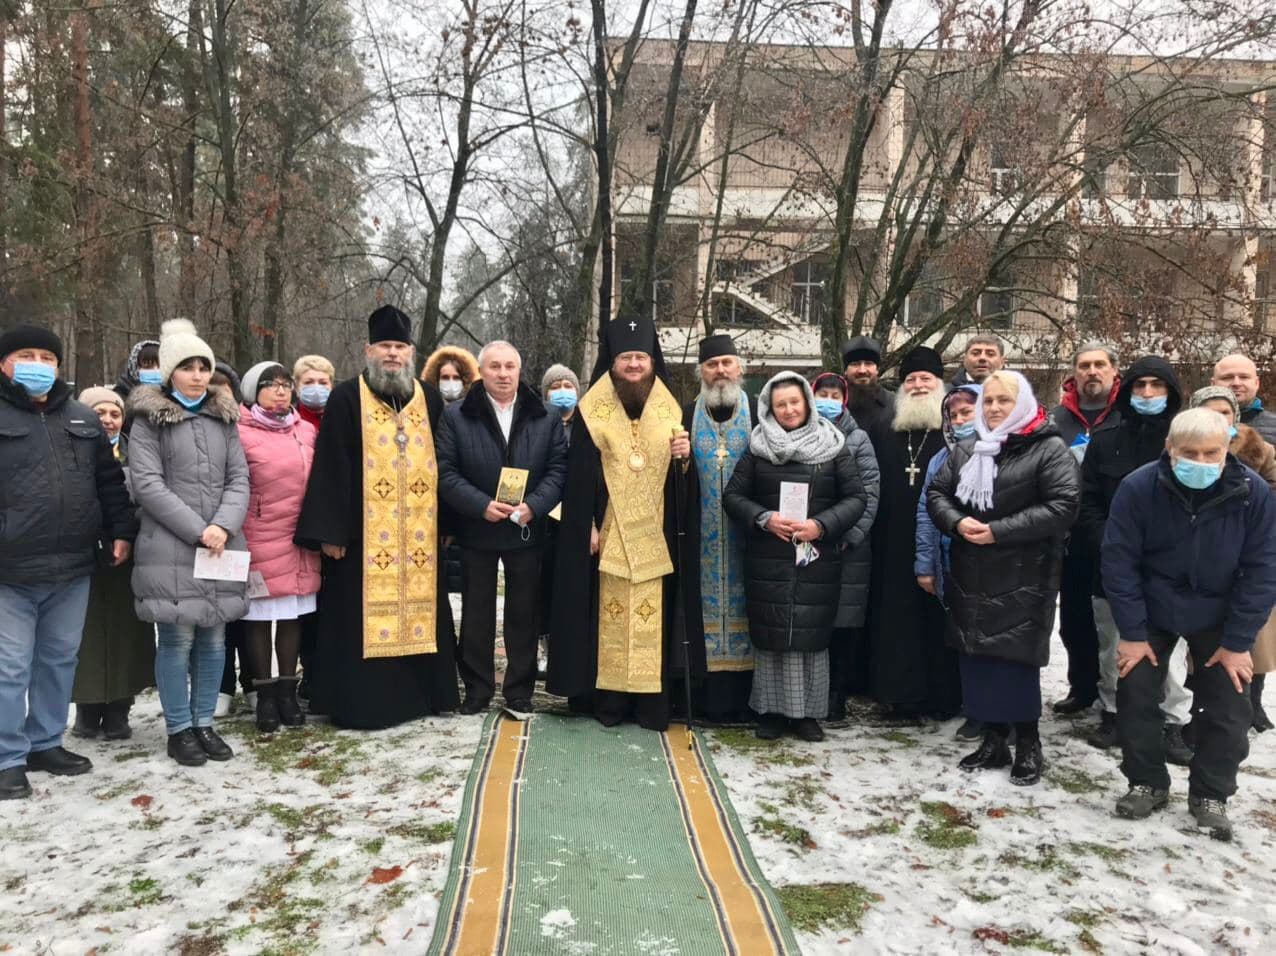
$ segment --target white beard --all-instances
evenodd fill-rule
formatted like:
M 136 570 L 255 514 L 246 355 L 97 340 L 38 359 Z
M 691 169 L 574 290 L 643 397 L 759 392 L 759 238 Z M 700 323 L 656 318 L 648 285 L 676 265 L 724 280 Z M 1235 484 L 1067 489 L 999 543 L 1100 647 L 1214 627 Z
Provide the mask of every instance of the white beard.
M 702 383 L 701 396 L 707 408 L 716 410 L 729 409 L 735 409 L 740 398 L 741 388 L 738 382 L 721 381 L 712 385 Z
M 893 429 L 900 432 L 907 431 L 940 430 L 942 426 L 942 406 L 944 393 L 942 386 L 929 393 L 918 397 L 913 397 L 902 391 L 897 394 Z

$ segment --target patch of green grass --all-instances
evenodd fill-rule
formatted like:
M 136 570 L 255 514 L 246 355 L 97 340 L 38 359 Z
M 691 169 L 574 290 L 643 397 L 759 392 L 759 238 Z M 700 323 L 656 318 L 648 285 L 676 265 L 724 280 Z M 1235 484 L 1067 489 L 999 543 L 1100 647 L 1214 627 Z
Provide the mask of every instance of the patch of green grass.
M 1067 948 L 1034 930 L 1020 929 L 1004 929 L 993 926 L 984 926 L 974 930 L 972 934 L 974 938 L 983 942 L 993 941 L 1012 949 L 1029 949 L 1053 953 L 1068 953 Z
M 1080 873 L 1068 858 L 1060 854 L 1058 847 L 1047 844 L 1036 847 L 1036 856 L 1027 856 L 1008 851 L 1002 854 L 997 861 L 1006 866 L 1012 866 L 1034 871 L 1058 873 L 1068 878 L 1076 878 Z
M 1001 896 L 983 891 L 968 889 L 963 888 L 962 893 L 975 903 L 986 904 L 999 900 Z
M 333 857 L 321 866 L 314 868 L 309 875 L 310 882 L 315 885 L 330 881 L 334 878 L 334 874 L 340 864 L 338 858 Z
M 360 843 L 360 849 L 369 855 L 376 856 L 380 853 L 384 845 L 384 837 L 377 837 Z
M 108 801 L 117 799 L 131 793 L 136 794 L 142 792 L 146 783 L 140 779 L 130 779 L 118 783 L 108 788 L 93 793 L 94 798 L 100 801 Z
M 1111 864 L 1122 862 L 1128 858 L 1130 851 L 1127 849 L 1096 842 L 1084 841 L 1074 841 L 1065 844 L 1065 848 L 1074 855 L 1088 855 L 1095 856 Z
M 894 835 L 899 833 L 901 829 L 901 824 L 899 820 L 894 818 L 887 818 L 878 821 L 866 827 L 855 830 L 844 831 L 844 835 L 852 838 L 861 839 L 868 837 Z
M 1084 929 L 1091 929 L 1106 921 L 1106 915 L 1100 911 L 1072 909 L 1063 918 Z
M 772 765 L 798 767 L 811 765 L 814 761 L 810 755 L 788 749 L 782 741 L 766 741 L 758 739 L 752 731 L 739 728 L 721 728 L 713 731 L 710 739 L 715 745 L 751 756 L 759 762 Z
M 1106 785 L 1091 775 L 1079 769 L 1059 765 L 1055 765 L 1048 768 L 1046 772 L 1047 779 L 1068 793 L 1079 794 L 1100 792 L 1107 789 Z
M 429 784 L 437 780 L 443 775 L 443 771 L 439 768 L 431 768 L 416 775 L 415 778 L 420 784 Z
M 285 828 L 293 838 L 305 836 L 326 837 L 331 826 L 339 820 L 339 814 L 332 806 L 316 804 L 301 808 L 292 807 L 281 803 L 257 804 L 257 813 L 268 815 Z
M 977 844 L 976 828 L 969 815 L 948 803 L 940 801 L 932 802 L 921 803 L 921 810 L 926 818 L 920 822 L 915 829 L 916 836 L 930 847 L 938 849 L 961 849 Z
M 825 795 L 825 791 L 812 776 L 802 776 L 788 781 L 783 784 L 783 794 L 785 805 L 796 806 L 813 811 L 818 808 L 818 797 Z
M 397 882 L 387 887 L 381 894 L 379 901 L 383 909 L 394 910 L 403 906 L 408 900 L 412 892 L 412 887 L 405 883 Z
M 130 880 L 128 888 L 131 895 L 133 906 L 138 907 L 152 905 L 165 899 L 161 886 L 156 879 L 137 876 Z
M 230 903 L 227 908 L 232 911 L 245 910 L 254 911 L 255 920 L 246 927 L 239 927 L 235 932 L 240 938 L 255 932 L 264 933 L 269 940 L 258 949 L 262 953 L 274 953 L 280 956 L 296 956 L 312 951 L 318 944 L 311 926 L 322 914 L 331 911 L 330 902 L 293 893 L 293 885 L 305 872 L 313 853 L 308 851 L 298 855 L 286 864 L 267 868 L 244 897 Z
M 781 819 L 776 816 L 764 816 L 753 818 L 753 832 L 773 837 L 791 845 L 804 849 L 809 849 L 815 846 L 814 840 L 806 829 Z
M 398 824 L 386 830 L 389 834 L 428 844 L 436 844 L 449 841 L 455 836 L 456 826 L 453 821 L 444 821 L 432 824 L 408 823 Z
M 231 721 L 220 728 L 224 734 L 242 736 L 247 750 L 261 765 L 279 774 L 290 773 L 298 769 L 313 772 L 321 785 L 330 786 L 348 780 L 355 772 L 352 765 L 365 762 L 361 738 L 325 723 L 310 722 L 301 727 L 270 735 L 259 735 L 252 720 Z
M 1101 954 L 1103 951 L 1102 945 L 1092 933 L 1087 929 L 1083 929 L 1077 939 L 1085 951 L 1096 954 Z
M 823 884 L 784 886 L 777 888 L 777 895 L 793 927 L 802 932 L 813 933 L 823 929 L 848 931 L 857 934 L 861 931 L 863 917 L 874 903 L 882 900 L 881 896 L 855 883 L 827 883 Z
M 136 749 L 122 752 L 114 755 L 113 760 L 117 763 L 123 763 L 132 760 L 144 758 L 150 755 L 151 751 L 144 749 Z
M 914 748 L 920 746 L 920 742 L 913 736 L 898 730 L 891 729 L 884 732 L 879 735 L 882 739 L 907 748 Z

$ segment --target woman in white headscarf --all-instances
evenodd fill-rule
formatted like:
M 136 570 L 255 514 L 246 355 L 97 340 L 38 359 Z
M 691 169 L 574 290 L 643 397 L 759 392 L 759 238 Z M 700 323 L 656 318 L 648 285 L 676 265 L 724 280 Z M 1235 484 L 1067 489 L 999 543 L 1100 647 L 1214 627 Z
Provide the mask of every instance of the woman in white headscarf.
M 940 532 L 951 537 L 951 570 L 945 585 L 949 608 L 949 639 L 960 652 L 963 704 L 968 717 L 985 723 L 985 735 L 979 748 L 958 764 L 966 771 L 1004 767 L 1012 763 L 1008 740 L 1010 724 L 1017 730 L 1011 782 L 1023 786 L 1038 783 L 1044 763 L 1038 730 L 1041 707 L 1040 669 L 1047 664 L 1062 565 L 1064 539 L 1078 511 L 1080 490 L 1077 464 L 1025 378 L 1017 372 L 998 371 L 984 381 L 976 419 L 977 441 L 955 447 L 926 493 L 930 514 Z

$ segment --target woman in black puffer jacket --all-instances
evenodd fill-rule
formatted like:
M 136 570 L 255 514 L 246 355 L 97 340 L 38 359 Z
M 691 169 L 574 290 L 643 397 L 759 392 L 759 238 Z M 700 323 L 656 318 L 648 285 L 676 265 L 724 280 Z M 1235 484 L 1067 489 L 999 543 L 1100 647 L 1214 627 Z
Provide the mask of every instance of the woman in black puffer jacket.
M 794 721 L 796 735 L 810 741 L 824 738 L 817 719 L 827 714 L 829 683 L 828 645 L 837 614 L 842 579 L 839 542 L 865 511 L 867 495 L 853 454 L 840 429 L 815 413 L 814 398 L 809 384 L 794 372 L 782 372 L 765 384 L 758 397 L 758 424 L 752 431 L 749 448 L 739 460 L 722 499 L 727 514 L 747 528 L 745 570 L 750 635 L 756 654 L 750 707 L 760 715 L 756 734 L 763 739 L 775 739 Z M 807 503 L 804 520 L 781 517 L 781 483 L 806 485 Z
M 985 380 L 976 418 L 978 439 L 972 447 L 956 446 L 928 490 L 928 511 L 941 533 L 951 537 L 951 570 L 944 589 L 949 603 L 949 639 L 960 652 L 963 701 L 967 715 L 986 724 L 981 748 L 961 760 L 962 770 L 1004 767 L 1011 762 L 1007 740 L 1010 722 L 1015 724 L 1017 739 L 1011 782 L 1021 786 L 1038 782 L 1043 764 L 1038 728 L 1041 707 L 1040 668 L 1047 664 L 1060 580 L 1065 536 L 1077 513 L 1080 493 L 1077 464 L 1022 375 L 1002 370 Z

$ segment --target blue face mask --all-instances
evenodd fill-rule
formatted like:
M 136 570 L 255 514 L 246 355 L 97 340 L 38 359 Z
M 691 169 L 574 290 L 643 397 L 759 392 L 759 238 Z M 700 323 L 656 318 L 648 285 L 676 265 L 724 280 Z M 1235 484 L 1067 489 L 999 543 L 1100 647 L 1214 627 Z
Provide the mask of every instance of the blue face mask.
M 822 417 L 831 421 L 839 417 L 843 409 L 842 403 L 839 400 L 826 398 L 816 398 L 815 403 L 817 413 Z
M 1229 440 L 1233 440 L 1237 437 L 1238 433 L 1238 429 L 1234 426 L 1229 426 Z
M 301 387 L 299 391 L 299 399 L 304 406 L 311 409 L 321 409 L 325 407 L 331 391 L 328 387 L 316 384 L 309 384 Z
M 109 436 L 109 441 L 112 446 L 118 445 L 120 437 L 118 433 L 113 436 Z
M 562 411 L 569 411 L 575 408 L 578 402 L 578 397 L 574 389 L 567 388 L 562 388 L 549 391 L 548 397 L 550 404 Z
M 188 410 L 195 410 L 202 404 L 207 396 L 207 391 L 203 392 L 198 398 L 192 399 L 187 397 L 174 389 L 173 397 Z
M 1183 486 L 1192 490 L 1204 490 L 1209 488 L 1219 479 L 1222 469 L 1222 464 L 1200 463 L 1181 458 L 1174 463 L 1173 472 L 1175 477 Z
M 970 422 L 963 425 L 953 427 L 952 431 L 955 438 L 960 441 L 973 437 L 976 433 L 976 426 L 974 422 Z
M 157 369 L 139 369 L 137 375 L 140 384 L 157 387 L 163 385 L 163 380 L 161 372 Z
M 25 388 L 29 395 L 35 397 L 42 397 L 48 394 L 57 378 L 57 371 L 54 367 L 38 362 L 15 362 L 12 379 L 14 383 Z
M 1148 398 L 1133 396 L 1130 401 L 1132 409 L 1141 415 L 1158 415 L 1166 411 L 1168 400 L 1167 396 Z

